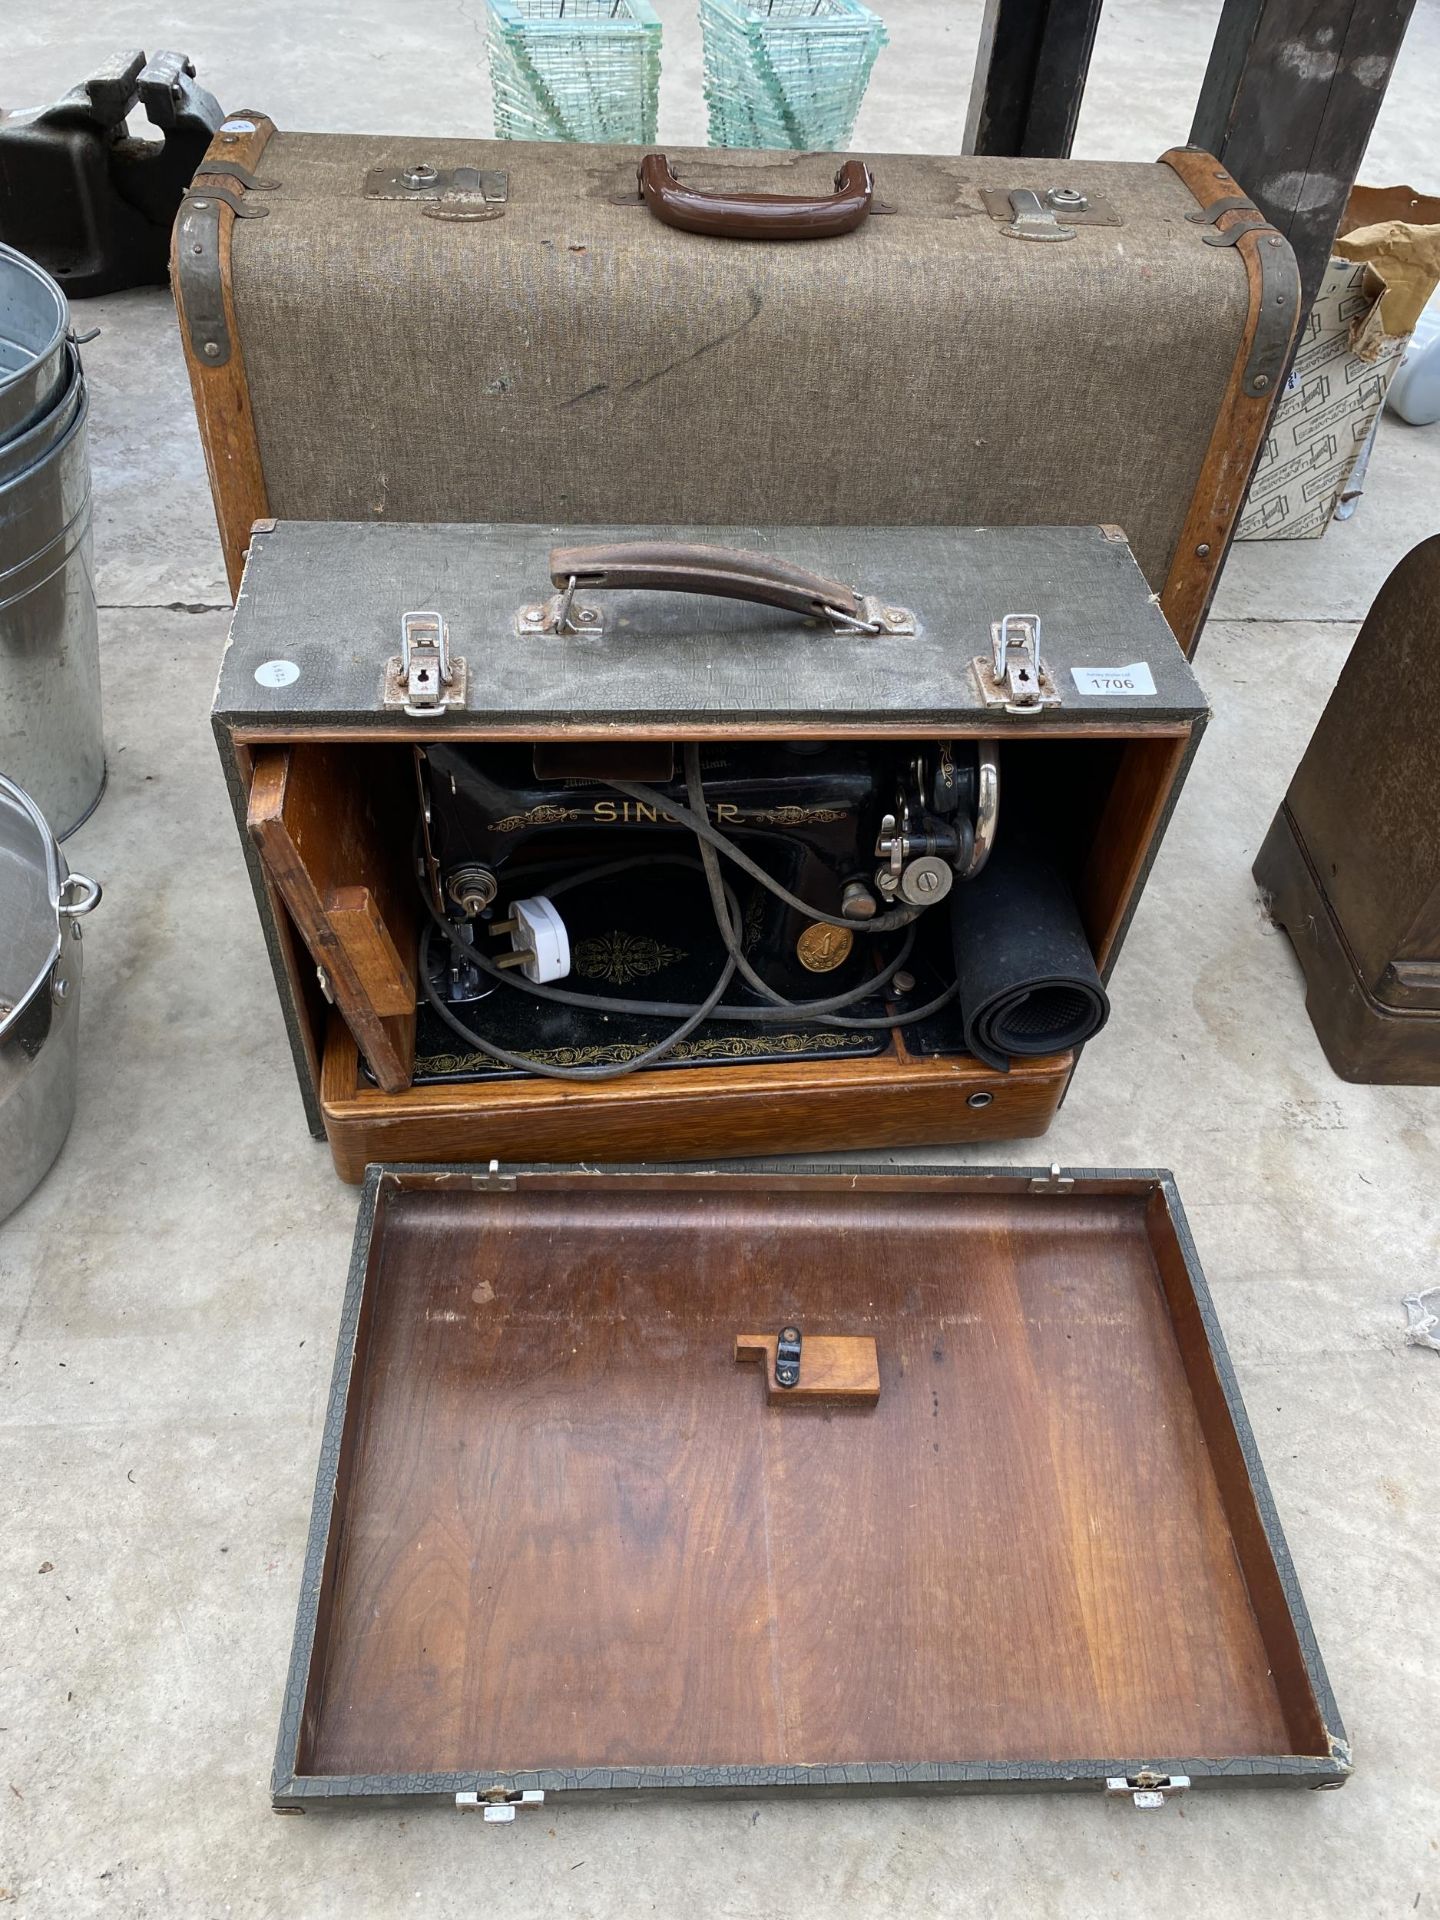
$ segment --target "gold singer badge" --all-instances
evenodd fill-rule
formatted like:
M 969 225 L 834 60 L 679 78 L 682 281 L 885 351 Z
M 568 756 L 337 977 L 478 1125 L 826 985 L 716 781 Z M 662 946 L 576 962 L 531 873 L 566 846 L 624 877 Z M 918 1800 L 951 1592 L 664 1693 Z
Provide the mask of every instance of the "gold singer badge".
M 822 922 L 814 922 L 799 935 L 796 948 L 797 956 L 807 970 L 818 973 L 826 973 L 840 966 L 851 952 L 854 936 L 850 930 L 833 926 Z

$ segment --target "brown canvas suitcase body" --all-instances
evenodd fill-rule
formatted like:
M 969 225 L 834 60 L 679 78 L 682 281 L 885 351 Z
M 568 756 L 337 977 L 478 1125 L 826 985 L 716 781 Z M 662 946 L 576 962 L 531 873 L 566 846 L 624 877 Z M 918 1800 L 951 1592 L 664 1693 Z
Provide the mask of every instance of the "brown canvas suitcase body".
M 533 793 L 532 757 L 698 744 L 717 766 L 733 751 L 832 755 L 886 767 L 876 806 L 832 879 L 859 874 L 881 891 L 879 811 L 917 757 L 993 749 L 992 862 L 1031 835 L 1068 890 L 1086 966 L 1107 980 L 1207 717 L 1203 695 L 1116 528 L 648 528 L 648 540 L 706 541 L 850 584 L 884 631 L 693 591 L 588 588 L 570 604 L 579 628 L 557 627 L 554 527 L 278 523 L 255 531 L 212 712 L 312 1129 L 327 1136 L 340 1173 L 357 1181 L 369 1161 L 662 1157 L 666 1159 L 1023 1137 L 1045 1131 L 1075 1068 L 1078 1042 L 1031 1047 L 1005 1067 L 975 1056 L 969 1033 L 933 1039 L 898 1018 L 916 1004 L 888 998 L 869 1037 L 830 1033 L 819 1047 L 799 1014 L 784 1041 L 696 1034 L 689 1059 L 583 1083 L 496 1073 L 427 1020 L 421 940 L 432 932 L 417 873 L 419 820 L 450 803 L 457 755 L 490 783 L 482 808 L 501 836 L 537 829 L 557 836 L 528 857 L 596 864 L 653 852 L 639 808 L 585 797 L 574 758 L 561 762 L 554 790 Z M 637 901 L 604 895 L 591 930 L 614 950 L 655 943 L 699 956 L 717 950 L 715 920 L 689 933 L 664 873 Z M 588 1070 L 625 1064 L 628 1036 L 592 1019 L 586 1029 L 518 1046 L 529 1061 Z M 760 802 L 766 860 L 783 860 L 812 820 L 839 821 L 844 810 Z M 444 622 L 448 678 L 404 679 L 403 635 L 413 621 Z M 522 864 L 502 866 L 479 928 L 549 882 L 529 882 Z M 956 879 L 922 920 L 972 914 L 980 877 Z M 562 533 L 565 547 L 608 545 L 642 530 L 574 527 Z M 842 977 L 803 964 L 792 999 L 812 1002 Z M 608 962 L 572 984 L 593 997 L 619 977 Z M 1012 617 L 1007 676 L 993 677 L 1005 615 Z M 469 1022 L 499 1039 L 487 1000 Z
M 676 190 L 640 197 L 636 149 L 282 132 L 254 113 L 225 122 L 176 223 L 174 271 L 181 326 L 233 589 L 255 519 L 596 523 L 994 525 L 1120 524 L 1185 650 L 1193 648 L 1256 456 L 1298 314 L 1298 282 L 1292 252 L 1209 155 L 1177 148 L 1152 165 L 878 155 L 838 156 L 676 150 L 667 157 Z M 711 229 L 682 231 L 656 211 Z
M 1306 975 L 1306 1007 L 1331 1066 L 1346 1080 L 1384 1084 L 1440 1085 L 1440 673 L 1440 541 L 1437 535 L 1415 547 L 1394 569 L 1371 608 L 1252 869 L 1276 922 L 1286 930 Z

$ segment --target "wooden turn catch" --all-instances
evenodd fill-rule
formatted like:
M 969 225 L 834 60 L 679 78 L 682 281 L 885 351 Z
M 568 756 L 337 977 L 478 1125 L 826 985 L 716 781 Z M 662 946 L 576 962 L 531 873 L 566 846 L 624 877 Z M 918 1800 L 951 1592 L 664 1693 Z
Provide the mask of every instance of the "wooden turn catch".
M 768 1402 L 775 1403 L 823 1400 L 873 1406 L 878 1400 L 880 1388 L 876 1343 L 872 1337 L 803 1335 L 789 1326 L 778 1333 L 737 1335 L 734 1354 L 737 1362 L 762 1360 L 766 1368 Z M 794 1384 L 786 1384 L 781 1375 L 786 1368 L 794 1368 Z

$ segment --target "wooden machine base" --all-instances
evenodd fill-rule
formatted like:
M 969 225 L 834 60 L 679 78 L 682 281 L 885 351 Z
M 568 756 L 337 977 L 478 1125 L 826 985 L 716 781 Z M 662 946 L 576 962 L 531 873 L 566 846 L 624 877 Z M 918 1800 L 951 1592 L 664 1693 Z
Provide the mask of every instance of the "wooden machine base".
M 386 1095 L 362 1078 L 355 1043 L 338 1016 L 330 1024 L 321 1077 L 321 1112 L 335 1164 L 342 1179 L 358 1184 L 368 1163 L 510 1160 L 679 1160 L 1028 1138 L 1046 1132 L 1075 1063 L 1073 1053 L 1030 1060 L 1001 1075 L 968 1056 L 917 1059 L 899 1050 L 867 1059 L 742 1067 L 656 1069 L 610 1082 L 576 1084 L 526 1079 L 421 1087 Z
M 1251 871 L 1267 899 L 1272 919 L 1288 933 L 1307 980 L 1306 1008 L 1329 1063 L 1342 1079 L 1358 1083 L 1440 1085 L 1440 1009 L 1389 1007 L 1377 999 L 1366 984 L 1287 805 L 1281 805 Z

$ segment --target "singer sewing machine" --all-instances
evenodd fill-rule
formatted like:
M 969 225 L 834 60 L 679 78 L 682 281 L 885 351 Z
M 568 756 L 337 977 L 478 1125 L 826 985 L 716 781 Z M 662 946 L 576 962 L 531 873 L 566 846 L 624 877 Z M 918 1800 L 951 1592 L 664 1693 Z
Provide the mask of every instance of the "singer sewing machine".
M 1116 529 L 553 530 L 282 524 L 256 532 L 215 709 L 310 1114 L 351 1178 L 368 1159 L 687 1155 L 1024 1134 L 1044 1130 L 1083 1046 L 1106 1022 L 1110 967 L 1205 715 L 1199 690 Z
M 689 813 L 681 751 L 665 743 L 634 748 L 430 747 L 422 760 L 427 803 L 423 869 L 441 938 L 428 940 L 415 1077 L 455 1079 L 479 1072 L 525 1072 L 483 1052 L 486 1040 L 533 1061 L 533 1069 L 614 1066 L 623 1070 L 704 1002 L 726 953 Z M 731 889 L 742 960 L 713 1014 L 653 1062 L 670 1066 L 877 1053 L 896 1019 L 911 1025 L 946 988 L 919 995 L 916 981 L 936 971 L 914 954 L 922 920 L 986 867 L 998 819 L 999 767 L 994 741 L 888 746 L 770 743 L 691 749 L 706 822 L 752 866 L 723 862 L 722 883 Z M 848 1001 L 822 1025 L 806 1020 L 809 1004 Z M 572 999 L 543 998 L 547 986 L 566 981 Z M 675 1007 L 669 1016 L 637 1010 L 655 1002 Z

